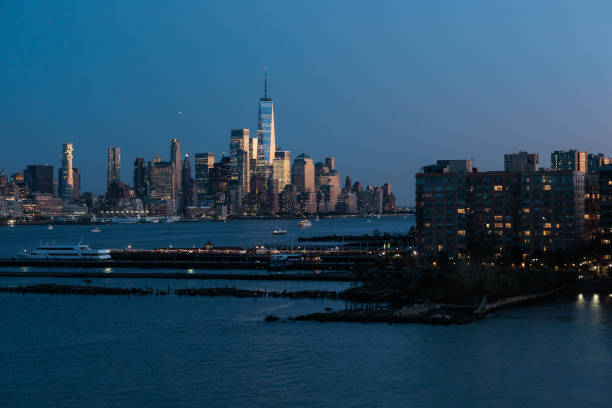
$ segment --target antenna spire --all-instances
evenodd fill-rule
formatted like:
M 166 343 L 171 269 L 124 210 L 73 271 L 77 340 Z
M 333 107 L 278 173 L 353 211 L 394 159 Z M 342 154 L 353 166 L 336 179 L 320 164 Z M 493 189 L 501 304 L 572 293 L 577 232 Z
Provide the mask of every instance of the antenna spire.
M 267 92 L 268 75 L 267 72 L 267 66 L 265 66 L 264 79 L 264 99 L 268 99 Z

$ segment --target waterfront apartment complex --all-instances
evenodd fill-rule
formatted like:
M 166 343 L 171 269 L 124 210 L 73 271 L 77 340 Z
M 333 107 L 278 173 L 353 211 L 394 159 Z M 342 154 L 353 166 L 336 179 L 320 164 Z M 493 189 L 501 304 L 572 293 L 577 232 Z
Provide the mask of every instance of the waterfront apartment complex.
M 575 250 L 586 242 L 585 218 L 596 215 L 585 212 L 585 173 L 579 171 L 542 169 L 533 171 L 533 167 L 520 171 L 495 171 L 479 172 L 470 160 L 440 160 L 436 164 L 423 167 L 422 172 L 416 175 L 416 228 L 419 246 L 425 254 L 433 255 L 443 251 L 451 255 L 461 256 L 469 252 L 469 246 L 486 241 L 500 256 L 504 253 L 529 254 L 541 251 Z M 518 165 L 512 169 L 526 168 Z

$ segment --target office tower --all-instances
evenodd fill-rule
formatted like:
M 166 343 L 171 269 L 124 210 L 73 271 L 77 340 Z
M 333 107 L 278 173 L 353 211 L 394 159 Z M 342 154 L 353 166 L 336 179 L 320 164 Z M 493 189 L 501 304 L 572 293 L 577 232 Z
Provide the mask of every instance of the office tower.
M 346 176 L 345 181 L 345 185 L 344 190 L 349 191 L 347 192 L 352 192 L 352 181 L 350 177 L 348 176 Z
M 258 138 L 256 137 L 252 137 L 250 138 L 249 151 L 249 159 L 251 160 L 255 160 L 257 159 L 258 145 Z
M 215 157 L 214 153 L 205 153 L 195 153 L 195 177 L 196 189 L 198 194 L 206 194 L 210 193 L 211 173 L 214 166 L 215 161 Z
M 134 165 L 133 183 L 135 195 L 140 198 L 146 197 L 146 179 L 146 170 L 144 160 L 144 158 L 136 158 Z
M 53 194 L 53 166 L 47 165 L 28 165 L 24 173 L 24 179 L 28 190 L 33 193 Z
M 245 194 L 249 192 L 250 164 L 249 153 L 250 145 L 249 129 L 231 129 L 230 152 L 230 156 L 232 176 L 233 183 L 241 188 L 241 194 Z
M 530 153 L 523 151 L 519 152 L 510 154 L 504 154 L 504 171 L 520 172 L 529 171 L 538 171 L 539 162 L 538 153 Z
M 273 178 L 276 184 L 278 191 L 279 192 L 283 191 L 287 185 L 291 184 L 291 151 L 276 150 L 275 155 L 273 169 Z
M 294 161 L 291 173 L 292 183 L 296 188 L 296 193 L 311 192 L 315 191 L 314 165 L 312 159 L 302 152 Z
M 335 212 L 342 214 L 354 214 L 358 212 L 357 202 L 357 198 L 356 194 L 352 193 L 351 190 L 345 189 L 338 195 Z
M 157 200 L 171 200 L 176 196 L 175 187 L 175 167 L 173 163 L 169 162 L 160 161 L 154 163 L 151 172 L 149 198 Z
M 195 205 L 195 187 L 194 180 L 192 176 L 191 169 L 190 158 L 188 154 L 185 154 L 182 167 L 182 174 L 181 178 L 182 182 L 181 191 L 181 197 L 182 201 L 181 203 L 183 208 L 189 207 Z
M 73 179 L 73 153 L 74 149 L 72 143 L 63 143 L 62 162 L 62 167 L 58 170 L 60 170 L 60 178 L 59 176 L 60 187 L 59 194 L 61 198 L 69 199 L 73 199 L 73 194 L 72 192 L 74 180 Z
M 258 146 L 257 159 L 271 165 L 273 164 L 274 156 L 274 152 L 276 151 L 275 138 L 274 112 L 272 99 L 268 97 L 267 86 L 267 69 L 265 75 L 264 97 L 260 99 L 259 103 L 258 126 L 257 136 L 258 140 Z
M 396 200 L 395 196 L 392 192 L 391 183 L 384 183 L 383 188 L 383 211 L 388 213 L 397 211 L 396 204 Z
M 357 197 L 358 211 L 363 214 L 381 214 L 383 210 L 383 192 L 381 188 L 370 185 L 369 184 L 366 188 L 356 193 Z
M 315 189 L 320 191 L 324 194 L 318 198 L 318 212 L 333 212 L 336 210 L 337 198 L 341 191 L 339 174 L 334 170 L 335 162 L 332 157 L 327 157 L 324 163 L 316 163 L 315 168 Z
M 237 151 L 240 150 L 246 151 L 248 155 L 249 150 L 250 140 L 249 133 L 249 129 L 231 129 L 230 150 L 230 158 L 237 156 Z
M 72 195 L 72 199 L 77 200 L 80 198 L 81 188 L 81 182 L 80 173 L 78 168 L 73 168 L 73 178 Z
M 231 182 L 231 162 L 229 156 L 223 156 L 219 162 L 214 164 L 211 174 L 211 189 L 214 194 L 222 194 L 226 192 Z
M 107 190 L 113 182 L 120 183 L 120 147 L 108 147 L 107 173 Z
M 587 172 L 587 153 L 574 150 L 567 151 L 554 151 L 551 155 L 551 169 L 559 171 L 579 171 L 585 173 Z
M 174 168 L 173 189 L 173 199 L 177 199 L 182 184 L 181 180 L 182 164 L 181 160 L 180 143 L 178 138 L 173 138 L 171 142 L 171 163 Z

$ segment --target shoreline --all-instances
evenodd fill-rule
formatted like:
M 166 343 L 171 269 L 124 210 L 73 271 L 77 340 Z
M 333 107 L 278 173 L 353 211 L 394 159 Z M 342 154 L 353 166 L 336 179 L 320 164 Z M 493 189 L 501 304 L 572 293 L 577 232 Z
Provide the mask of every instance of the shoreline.
M 346 302 L 344 310 L 334 310 L 326 307 L 324 312 L 317 312 L 304 315 L 283 317 L 269 315 L 264 318 L 265 322 L 286 321 L 315 321 L 321 323 L 374 323 L 397 324 L 416 323 L 449 326 L 467 324 L 481 320 L 498 311 L 526 306 L 532 303 L 546 300 L 562 294 L 581 293 L 579 288 L 560 287 L 544 292 L 508 297 L 487 304 L 485 295 L 479 306 L 432 303 L 426 300 L 405 305 L 398 309 L 385 302 L 364 302 L 354 298 L 349 290 L 338 291 L 322 290 L 298 290 L 294 291 L 282 290 L 241 289 L 233 287 L 183 288 L 154 289 L 150 287 L 133 288 L 90 286 L 86 279 L 87 285 L 73 285 L 49 283 L 30 285 L 0 286 L 0 294 L 14 294 L 23 296 L 28 294 L 67 295 L 102 295 L 154 297 L 163 296 L 198 297 L 270 298 L 325 300 L 342 300 Z

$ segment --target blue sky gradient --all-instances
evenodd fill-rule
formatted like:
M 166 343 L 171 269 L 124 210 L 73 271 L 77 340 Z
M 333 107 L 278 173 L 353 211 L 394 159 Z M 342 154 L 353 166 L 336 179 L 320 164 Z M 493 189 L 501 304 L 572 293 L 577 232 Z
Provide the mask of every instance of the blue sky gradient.
M 521 149 L 540 153 L 541 163 L 548 165 L 551 150 L 573 148 L 612 154 L 612 40 L 612 4 L 608 1 L 335 1 L 159 1 L 137 2 L 115 1 L 0 1 L 0 134 L 3 142 L 0 163 L 10 173 L 35 163 L 59 165 L 62 142 L 75 142 L 75 166 L 81 169 L 83 190 L 102 193 L 105 187 L 107 146 L 120 145 L 122 156 L 122 180 L 131 184 L 132 164 L 137 155 L 150 160 L 157 151 L 167 160 L 172 137 L 179 137 L 184 152 L 228 152 L 229 129 L 247 127 L 254 133 L 257 123 L 257 101 L 263 92 L 263 67 L 269 66 L 270 93 L 275 102 L 277 144 L 295 155 L 305 152 L 318 161 L 332 154 L 341 174 L 371 185 L 391 181 L 400 204 L 414 203 L 414 172 L 439 158 L 473 158 L 481 170 L 503 169 L 503 153 Z

